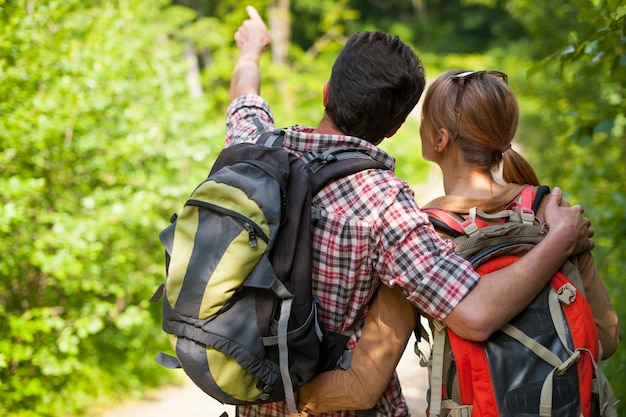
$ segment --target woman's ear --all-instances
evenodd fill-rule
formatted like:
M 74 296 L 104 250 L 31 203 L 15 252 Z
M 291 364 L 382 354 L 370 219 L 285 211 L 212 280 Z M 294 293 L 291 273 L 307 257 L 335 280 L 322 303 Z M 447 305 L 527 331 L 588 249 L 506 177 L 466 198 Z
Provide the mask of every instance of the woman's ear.
M 440 128 L 438 132 L 438 135 L 435 146 L 435 150 L 438 152 L 445 150 L 448 145 L 450 141 L 450 136 L 448 130 L 444 128 Z

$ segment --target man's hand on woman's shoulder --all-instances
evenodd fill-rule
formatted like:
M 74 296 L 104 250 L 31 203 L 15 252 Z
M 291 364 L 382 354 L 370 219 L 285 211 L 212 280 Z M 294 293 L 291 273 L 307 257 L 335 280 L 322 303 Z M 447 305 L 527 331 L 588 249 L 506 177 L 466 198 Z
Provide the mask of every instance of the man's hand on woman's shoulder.
M 575 255 L 595 248 L 595 242 L 591 239 L 594 235 L 594 231 L 591 227 L 590 219 L 583 217 L 584 209 L 581 205 L 570 206 L 562 197 L 562 192 L 560 188 L 555 187 L 549 197 L 545 213 L 545 221 L 549 228 L 551 237 L 560 241 L 560 246 L 569 255 Z

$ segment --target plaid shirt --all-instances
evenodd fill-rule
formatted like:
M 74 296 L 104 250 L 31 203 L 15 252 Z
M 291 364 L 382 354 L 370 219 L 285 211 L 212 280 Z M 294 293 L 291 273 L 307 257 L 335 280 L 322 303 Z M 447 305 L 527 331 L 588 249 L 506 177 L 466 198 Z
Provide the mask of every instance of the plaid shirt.
M 314 204 L 322 209 L 322 214 L 313 231 L 313 289 L 321 301 L 320 320 L 326 328 L 333 331 L 342 331 L 354 327 L 355 331 L 348 346 L 351 350 L 361 333 L 362 318 L 360 314 L 381 282 L 389 286 L 400 286 L 412 303 L 424 313 L 440 320 L 446 317 L 477 282 L 478 276 L 466 262 L 454 254 L 452 244 L 441 240 L 431 226 L 426 215 L 419 210 L 410 187 L 390 170 L 367 170 L 332 182 L 324 187 L 313 199 Z M 311 150 L 323 151 L 333 147 L 346 147 L 363 149 L 373 158 L 394 169 L 394 158 L 365 140 L 349 136 L 316 134 L 311 127 L 297 125 L 288 128 L 284 140 L 284 148 L 299 155 Z M 233 101 L 228 109 L 226 146 L 256 140 L 260 133 L 251 116 L 257 116 L 268 131 L 274 128 L 274 120 L 269 106 L 260 96 L 244 95 Z M 408 416 L 408 409 L 400 388 L 398 378 L 396 374 L 377 406 L 377 416 Z M 285 403 L 276 403 L 259 406 L 240 407 L 242 416 L 272 417 L 290 415 Z M 345 411 L 325 415 L 328 416 L 357 416 L 356 412 Z

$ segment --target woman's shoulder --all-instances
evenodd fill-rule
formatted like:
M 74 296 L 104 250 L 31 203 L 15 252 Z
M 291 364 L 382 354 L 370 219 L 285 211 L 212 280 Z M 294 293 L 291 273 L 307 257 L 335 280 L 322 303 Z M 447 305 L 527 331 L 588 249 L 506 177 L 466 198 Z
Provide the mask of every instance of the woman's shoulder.
M 467 214 L 471 208 L 476 207 L 487 213 L 491 213 L 503 210 L 519 195 L 526 186 L 523 184 L 514 184 L 510 183 L 503 186 L 499 191 L 489 198 L 474 198 L 462 196 L 451 195 L 441 196 L 423 205 L 422 208 L 427 209 L 434 208 L 454 212 L 462 215 Z

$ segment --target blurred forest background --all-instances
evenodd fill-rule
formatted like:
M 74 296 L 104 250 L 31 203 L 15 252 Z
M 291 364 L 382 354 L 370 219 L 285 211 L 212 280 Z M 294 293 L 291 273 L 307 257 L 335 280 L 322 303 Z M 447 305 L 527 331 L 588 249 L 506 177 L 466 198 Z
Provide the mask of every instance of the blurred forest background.
M 147 301 L 164 277 L 163 254 L 157 235 L 195 186 L 206 174 L 223 144 L 229 81 L 237 53 L 232 34 L 245 18 L 244 2 L 232 0 L 0 0 L 0 301 L 0 415 L 11 417 L 88 415 L 100 405 L 139 396 L 148 389 L 172 382 L 173 374 L 154 363 L 155 353 L 168 347 L 160 328 L 160 307 Z M 625 248 L 626 166 L 626 3 L 622 0 L 271 0 L 250 0 L 272 27 L 274 44 L 263 57 L 263 94 L 272 103 L 278 125 L 318 122 L 322 117 L 321 90 L 333 60 L 347 37 L 355 31 L 377 29 L 398 35 L 413 46 L 424 61 L 429 79 L 450 68 L 495 69 L 506 72 L 523 108 L 521 127 L 514 145 L 533 162 L 544 184 L 562 186 L 567 200 L 584 205 L 596 231 L 595 259 L 622 320 L 626 324 Z M 398 174 L 417 186 L 426 182 L 434 168 L 420 159 L 417 114 L 385 148 L 398 157 Z M 626 400 L 626 353 L 623 348 L 603 365 L 619 397 Z

